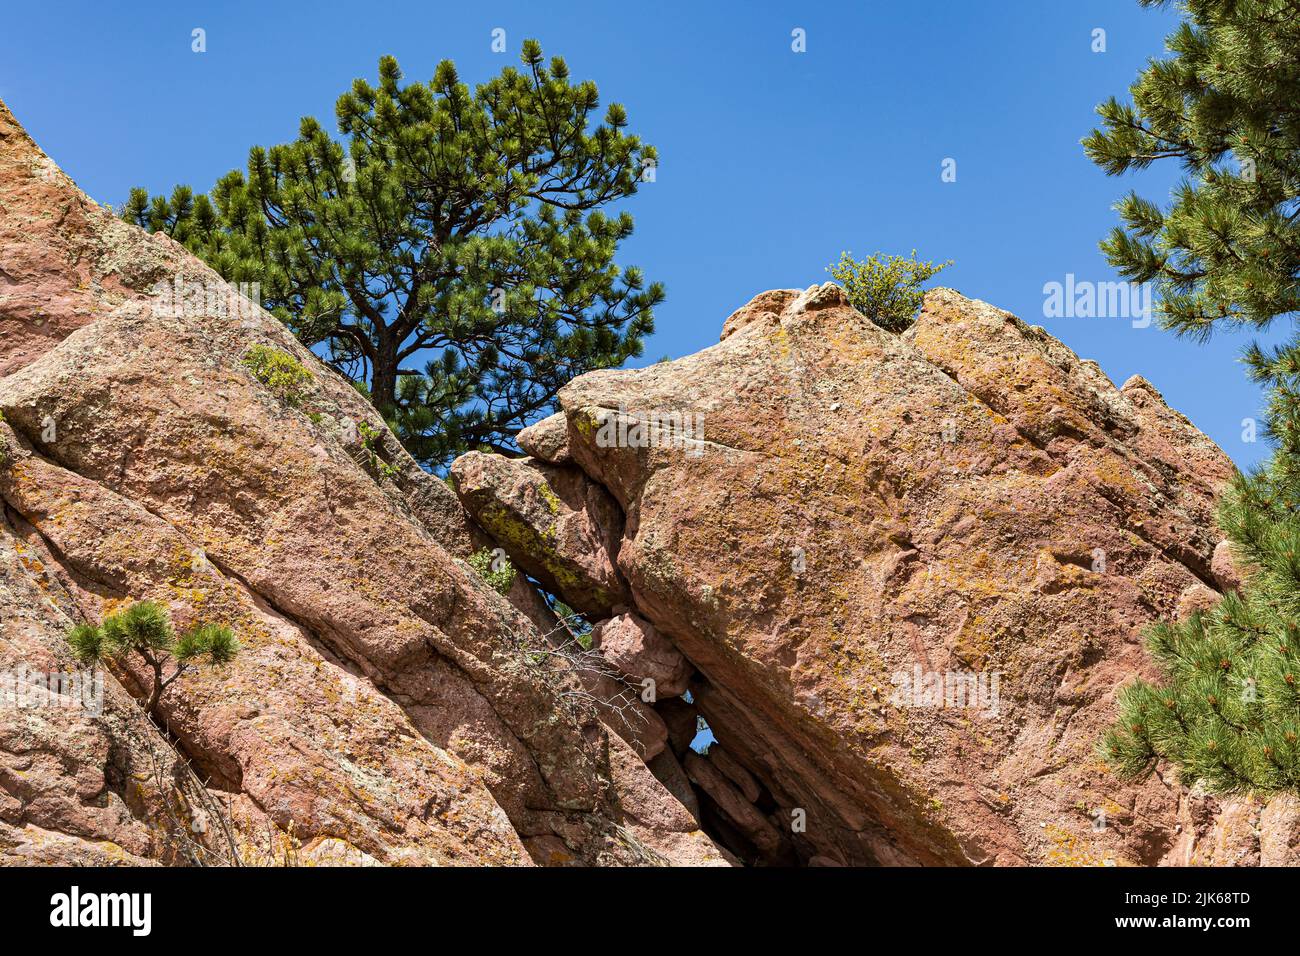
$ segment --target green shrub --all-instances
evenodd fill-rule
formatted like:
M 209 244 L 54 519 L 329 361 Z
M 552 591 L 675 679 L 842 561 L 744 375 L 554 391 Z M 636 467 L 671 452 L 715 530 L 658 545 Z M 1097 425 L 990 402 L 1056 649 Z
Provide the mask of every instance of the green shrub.
M 303 400 L 312 381 L 312 376 L 303 365 L 286 352 L 272 347 L 258 344 L 251 347 L 244 357 L 242 364 L 249 369 L 256 378 L 288 405 L 297 406 Z
M 910 257 L 875 254 L 863 261 L 854 260 L 849 252 L 843 252 L 839 261 L 826 268 L 843 287 L 852 305 L 875 324 L 891 332 L 901 333 L 913 324 L 924 297 L 921 285 L 951 264 L 951 260 L 935 265 L 928 261 L 918 261 L 914 249 Z
M 382 441 L 382 432 L 377 428 L 364 421 L 359 421 L 357 427 L 362 446 L 364 458 L 364 464 L 377 479 L 393 479 L 400 474 L 400 468 L 387 462 L 380 456 L 379 451 Z

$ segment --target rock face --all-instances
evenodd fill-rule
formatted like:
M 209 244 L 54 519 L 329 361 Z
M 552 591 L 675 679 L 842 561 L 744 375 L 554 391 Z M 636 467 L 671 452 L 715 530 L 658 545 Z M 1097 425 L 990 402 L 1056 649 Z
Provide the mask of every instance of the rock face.
M 593 629 L 592 646 L 617 670 L 637 684 L 647 681 L 654 682 L 655 697 L 680 697 L 687 691 L 692 669 L 683 655 L 648 622 L 631 613 L 625 613 L 600 623 Z
M 517 436 L 517 442 L 522 449 L 533 457 L 552 464 L 562 464 L 570 460 L 567 444 L 567 421 L 562 413 L 557 413 L 522 430 Z
M 470 453 L 452 467 L 454 490 L 413 463 L 366 402 L 286 331 L 173 242 L 126 225 L 82 195 L 0 107 L 0 862 L 47 863 L 484 864 L 1293 864 L 1300 841 L 1295 800 L 1218 800 L 1182 790 L 1161 772 L 1137 786 L 1115 781 L 1094 753 L 1121 686 L 1148 667 L 1139 636 L 1148 622 L 1210 603 L 1241 580 L 1213 527 L 1215 497 L 1232 470 L 1227 458 L 1139 377 L 1119 388 L 1040 329 L 947 289 L 930 293 L 917 324 L 901 337 L 882 332 L 850 307 L 835 285 L 764 292 L 725 320 L 721 343 L 677 362 L 583 375 L 560 392 L 561 412 L 519 435 L 528 459 Z M 167 604 L 178 624 L 228 623 L 244 647 L 232 665 L 193 673 L 170 688 L 154 721 L 138 708 L 149 677 L 126 664 L 82 675 L 66 650 L 66 630 L 145 597 Z M 480 580 L 465 559 L 485 546 L 504 548 L 523 572 L 503 597 Z M 592 619 L 591 647 L 561 623 L 529 578 Z M 292 389 L 257 374 L 255 356 L 272 354 L 301 373 Z M 707 749 L 695 741 L 702 722 L 717 740 Z
M 622 516 L 611 497 L 574 467 L 558 466 L 535 460 L 513 461 L 500 456 L 471 452 L 455 461 L 450 473 L 462 502 L 479 525 L 500 542 L 507 544 L 524 570 L 579 611 L 603 617 L 632 599 L 614 564 L 622 531 Z
M 1148 666 L 1140 642 L 1144 624 L 1217 595 L 1227 577 L 1212 516 L 1216 495 L 1233 470 L 1225 455 L 1138 377 L 1116 388 L 1095 365 L 1006 312 L 942 289 L 929 294 L 917 324 L 901 337 L 881 331 L 850 307 L 836 285 L 762 293 L 724 322 L 722 342 L 698 354 L 638 371 L 595 371 L 561 391 L 569 465 L 612 496 L 622 511 L 622 541 L 606 546 L 633 599 L 622 612 L 644 620 L 696 670 L 690 702 L 662 702 L 672 749 L 692 781 L 707 829 L 746 861 L 857 864 L 1001 864 L 1154 863 L 1186 857 L 1234 863 L 1214 847 L 1228 808 L 1155 777 L 1136 786 L 1116 781 L 1096 756 L 1096 741 L 1114 716 L 1116 690 Z M 472 465 L 499 478 L 474 485 L 472 513 L 510 506 L 539 532 L 544 524 L 515 506 L 523 473 L 550 477 L 529 460 Z M 684 749 L 694 707 L 719 741 L 716 757 Z M 1269 813 L 1271 857 L 1289 854 L 1292 808 Z M 522 562 L 542 560 L 523 546 L 534 534 L 501 541 Z M 639 668 L 614 654 L 625 674 Z
M 97 621 L 132 599 L 164 601 L 180 625 L 213 620 L 233 626 L 244 648 L 232 665 L 188 676 L 168 690 L 161 707 L 176 750 L 131 701 L 143 693 L 145 675 L 114 666 L 99 715 L 43 708 L 0 708 L 0 855 L 26 862 L 178 862 L 235 851 L 251 862 L 319 861 L 394 864 L 727 863 L 690 813 L 622 740 L 604 730 L 596 710 L 571 693 L 573 665 L 562 655 L 541 654 L 549 612 L 534 590 L 518 583 L 507 601 L 482 583 L 463 559 L 485 539 L 443 483 L 417 468 L 365 401 L 274 321 L 164 235 L 147 236 L 89 200 L 44 156 L 0 104 L 0 495 L 5 505 L 0 530 L 0 665 L 37 671 L 72 670 L 62 636 L 74 621 Z M 202 827 L 207 848 L 165 826 L 171 806 L 230 809 Z M 297 365 L 303 379 L 293 391 L 272 389 L 253 370 L 259 348 Z

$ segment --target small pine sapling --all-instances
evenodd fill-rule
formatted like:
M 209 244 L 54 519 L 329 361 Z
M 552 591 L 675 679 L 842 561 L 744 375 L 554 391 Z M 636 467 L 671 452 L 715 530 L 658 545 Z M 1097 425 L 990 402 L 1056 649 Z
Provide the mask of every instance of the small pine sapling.
M 76 658 L 86 667 L 97 663 L 118 662 L 124 664 L 133 657 L 143 662 L 151 674 L 145 711 L 156 718 L 159 701 L 167 688 L 193 667 L 203 664 L 218 666 L 230 663 L 239 652 L 239 644 L 229 627 L 205 622 L 177 636 L 166 610 L 154 601 L 141 601 L 105 619 L 102 625 L 82 624 L 73 628 L 66 638 Z

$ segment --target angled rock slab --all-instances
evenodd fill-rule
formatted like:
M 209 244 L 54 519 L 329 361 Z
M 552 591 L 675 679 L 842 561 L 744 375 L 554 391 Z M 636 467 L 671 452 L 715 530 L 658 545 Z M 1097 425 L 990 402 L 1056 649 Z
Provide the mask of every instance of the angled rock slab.
M 550 465 L 533 459 L 514 459 L 472 451 L 453 462 L 451 474 L 458 496 L 477 523 L 495 538 L 521 568 L 576 609 L 597 619 L 611 616 L 615 607 L 629 603 L 631 595 L 614 564 L 622 529 L 621 513 L 605 491 L 576 468 Z
M 766 292 L 731 317 L 720 343 L 697 354 L 640 370 L 594 372 L 573 381 L 560 393 L 573 461 L 617 499 L 626 517 L 617 563 L 634 592 L 634 610 L 670 638 L 703 675 L 695 701 L 727 753 L 770 793 L 784 817 L 801 810 L 807 830 L 792 837 L 799 858 L 846 863 L 1045 863 L 1064 858 L 1148 862 L 1159 845 L 1130 827 L 1094 832 L 1079 806 L 1144 803 L 1161 833 L 1174 832 L 1178 801 L 1155 778 L 1137 786 L 1117 784 L 1094 757 L 1095 742 L 1114 715 L 1114 692 L 1135 674 L 1150 673 L 1139 632 L 1195 584 L 1213 589 L 1214 499 L 1233 469 L 1227 458 L 1139 379 L 1118 388 L 1053 338 L 1002 311 L 944 289 L 931 293 L 915 326 L 901 338 L 881 331 L 849 306 L 836 286 Z M 979 691 L 962 706 L 935 706 L 908 688 L 951 678 Z M 629 423 L 698 424 L 688 435 L 657 426 L 657 441 L 602 441 Z

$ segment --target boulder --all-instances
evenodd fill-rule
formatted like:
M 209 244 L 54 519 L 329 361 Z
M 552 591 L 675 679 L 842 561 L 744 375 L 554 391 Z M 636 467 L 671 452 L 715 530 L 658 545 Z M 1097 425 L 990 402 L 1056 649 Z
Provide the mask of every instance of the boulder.
M 1234 555 L 1232 542 L 1225 539 L 1217 544 L 1213 552 L 1211 564 L 1211 572 L 1220 591 L 1239 590 L 1243 587 L 1243 578 Z
M 502 456 L 472 452 L 457 459 L 450 470 L 457 494 L 475 521 L 505 549 L 520 567 L 577 610 L 598 618 L 610 616 L 614 607 L 630 602 L 630 595 L 614 564 L 622 529 L 622 516 L 607 493 L 575 467 L 550 465 L 533 459 L 509 459 Z
M 788 864 L 794 862 L 793 849 L 788 837 L 738 790 L 707 758 L 695 753 L 688 753 L 684 765 L 685 771 L 692 782 L 696 783 L 711 802 L 749 842 L 758 853 L 751 862 L 764 862 L 770 864 Z
M 556 413 L 520 431 L 516 438 L 520 447 L 531 457 L 552 464 L 562 464 L 570 460 L 568 449 L 567 421 L 563 413 Z
M 722 746 L 716 744 L 709 747 L 707 756 L 709 760 L 723 775 L 727 777 L 750 803 L 758 803 L 761 794 L 760 787 L 751 774 Z
M 592 630 L 592 646 L 619 672 L 636 684 L 640 684 L 647 679 L 653 681 L 656 698 L 677 698 L 686 691 L 693 671 L 688 661 L 653 625 L 633 613 L 625 613 L 598 623 Z
M 916 324 L 900 337 L 873 326 L 833 283 L 761 294 L 729 316 L 718 344 L 674 362 L 581 375 L 559 393 L 560 412 L 519 436 L 528 459 L 469 453 L 453 465 L 454 492 L 411 460 L 363 398 L 271 318 L 166 236 L 144 234 L 84 197 L 0 107 L 0 676 L 26 693 L 73 667 L 63 635 L 142 597 L 164 602 L 180 625 L 213 620 L 235 628 L 244 648 L 228 667 L 198 670 L 168 690 L 155 723 L 138 711 L 150 677 L 122 661 L 102 674 L 102 708 L 0 708 L 0 860 L 21 863 L 165 864 L 226 861 L 373 864 L 715 865 L 736 862 L 825 865 L 1293 863 L 1297 814 L 1293 800 L 1216 799 L 1178 787 L 1167 767 L 1138 783 L 1116 781 L 1094 751 L 1127 681 L 1154 673 L 1140 636 L 1153 620 L 1209 606 L 1241 580 L 1213 520 L 1217 497 L 1234 469 L 1224 454 L 1136 375 L 1119 387 L 1040 328 L 946 288 L 929 293 Z M 466 559 L 499 544 L 532 580 L 594 619 L 596 650 L 577 650 L 525 575 L 503 597 L 479 579 Z M 258 376 L 251 357 L 268 349 L 297 366 L 302 378 L 291 394 Z M 689 751 L 698 714 L 719 740 L 707 757 Z M 191 285 L 205 293 L 198 307 L 179 307 L 167 291 Z M 646 676 L 657 682 L 654 706 L 635 693 Z
M 1270 799 L 1260 812 L 1258 824 L 1258 835 L 1260 854 L 1260 866 L 1300 866 L 1300 799 L 1292 794 L 1281 794 Z
M 671 638 L 699 674 L 691 690 L 722 749 L 774 802 L 762 819 L 806 818 L 805 829 L 762 840 L 767 852 L 848 863 L 986 864 L 1152 861 L 1175 850 L 1180 798 L 1157 778 L 1123 785 L 1095 758 L 1096 741 L 1115 715 L 1115 694 L 1132 676 L 1153 674 L 1140 637 L 1148 623 L 1176 612 L 1184 594 L 1198 604 L 1214 599 L 1215 499 L 1234 469 L 1226 456 L 1139 377 L 1120 388 L 1058 341 L 1003 311 L 944 289 L 930 292 L 916 325 L 900 337 L 879 329 L 851 308 L 837 286 L 763 293 L 728 319 L 722 341 L 701 353 L 639 370 L 603 370 L 578 377 L 560 392 L 573 464 L 609 491 L 624 515 L 622 542 L 611 553 L 632 594 L 631 611 Z M 728 774 L 687 754 L 687 770 L 727 818 L 718 824 L 752 842 L 763 829 L 733 803 L 754 807 Z M 1092 811 L 1102 806 L 1130 808 L 1094 829 Z

